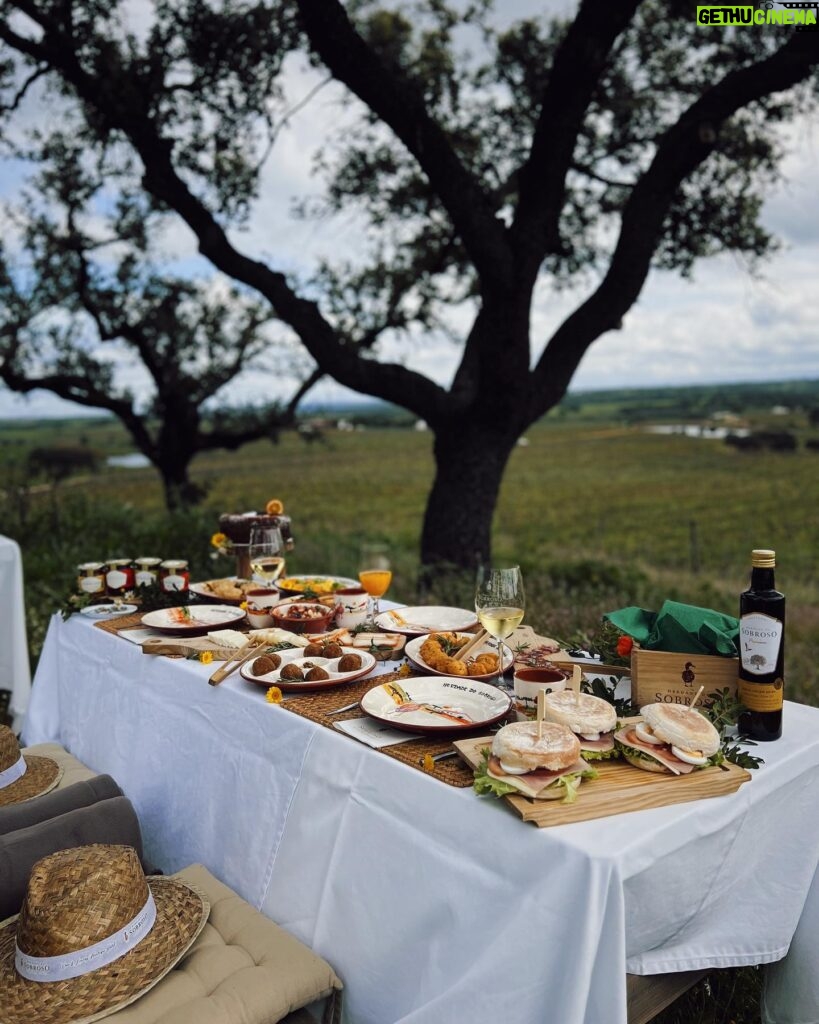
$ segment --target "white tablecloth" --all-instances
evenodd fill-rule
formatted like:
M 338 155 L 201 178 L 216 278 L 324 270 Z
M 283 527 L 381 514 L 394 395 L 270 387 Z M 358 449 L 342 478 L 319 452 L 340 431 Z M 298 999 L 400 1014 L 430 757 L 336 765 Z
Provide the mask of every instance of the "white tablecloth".
M 12 693 L 10 708 L 13 719 L 13 728 L 19 731 L 28 705 L 31 682 L 26 632 L 22 561 L 19 547 L 15 541 L 0 535 L 0 689 L 9 689 Z
M 784 739 L 761 749 L 767 763 L 734 795 L 541 830 L 522 822 L 502 803 L 447 786 L 354 741 L 264 701 L 264 691 L 233 676 L 216 689 L 205 683 L 210 670 L 198 664 L 150 657 L 78 617 L 52 621 L 36 679 L 24 736 L 27 744 L 56 739 L 93 768 L 113 774 L 135 804 L 144 828 L 147 857 L 171 871 L 197 860 L 332 963 L 346 983 L 346 1014 L 356 1024 L 484 1023 L 626 1024 L 625 975 L 772 962 L 785 956 L 815 872 L 819 838 L 819 710 L 787 704 Z

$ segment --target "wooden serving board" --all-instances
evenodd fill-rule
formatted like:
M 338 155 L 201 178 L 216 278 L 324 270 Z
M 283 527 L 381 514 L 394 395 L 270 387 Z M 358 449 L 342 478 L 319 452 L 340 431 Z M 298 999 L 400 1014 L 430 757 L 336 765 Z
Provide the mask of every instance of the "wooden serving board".
M 143 654 L 170 656 L 170 657 L 194 657 L 205 652 L 212 652 L 214 661 L 225 661 L 237 654 L 237 649 L 218 646 L 204 635 L 203 637 L 170 637 L 159 639 L 147 639 L 140 644 Z
M 748 771 L 726 761 L 725 767 L 708 767 L 684 776 L 662 775 L 641 770 L 624 761 L 608 761 L 593 765 L 599 773 L 598 779 L 587 779 L 581 782 L 576 802 L 566 805 L 557 800 L 536 800 L 520 795 L 508 795 L 503 797 L 521 818 L 540 827 L 564 824 L 650 808 L 724 795 L 734 792 L 751 777 Z M 481 750 L 491 746 L 492 736 L 455 741 L 454 746 L 473 769 L 482 761 Z

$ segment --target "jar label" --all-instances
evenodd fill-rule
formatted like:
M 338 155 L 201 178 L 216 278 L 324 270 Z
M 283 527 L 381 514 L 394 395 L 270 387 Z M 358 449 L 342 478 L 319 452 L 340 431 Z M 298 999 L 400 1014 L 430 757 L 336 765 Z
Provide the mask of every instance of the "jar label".
M 80 578 L 79 583 L 80 588 L 83 592 L 91 594 L 103 590 L 103 578 L 100 576 L 88 576 Z
M 107 573 L 106 579 L 107 585 L 111 590 L 119 590 L 125 587 L 128 579 L 127 575 L 123 572 L 119 570 L 112 570 Z
M 163 588 L 167 591 L 179 591 L 187 589 L 187 580 L 184 576 L 170 574 L 165 577 L 162 583 Z
M 157 577 L 156 572 L 147 571 L 143 570 L 144 571 L 138 571 L 135 576 L 135 582 L 137 586 L 149 586 L 155 582 Z
M 783 706 L 784 684 L 782 678 L 778 678 L 772 683 L 761 683 L 740 679 L 738 683 L 738 695 L 741 702 L 752 711 L 761 712 L 771 712 L 781 710 Z
M 741 661 L 743 669 L 753 675 L 769 675 L 775 671 L 780 649 L 783 627 L 783 622 L 765 613 L 753 612 L 742 616 L 740 620 L 740 633 Z

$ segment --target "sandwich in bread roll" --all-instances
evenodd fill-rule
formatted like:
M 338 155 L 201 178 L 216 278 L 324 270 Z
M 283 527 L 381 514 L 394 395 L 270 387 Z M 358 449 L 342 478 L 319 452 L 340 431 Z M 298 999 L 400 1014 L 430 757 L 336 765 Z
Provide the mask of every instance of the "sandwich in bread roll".
M 619 757 L 619 751 L 614 742 L 614 733 L 617 723 L 617 717 L 613 705 L 599 697 L 566 689 L 546 694 L 544 702 L 544 720 L 567 726 L 578 738 L 582 757 L 587 761 L 603 760 Z
M 628 762 L 647 771 L 683 775 L 716 762 L 712 760 L 721 750 L 720 734 L 707 718 L 697 710 L 684 705 L 653 703 L 641 708 L 642 721 L 624 726 L 615 733 L 615 740 Z
M 494 736 L 491 751 L 485 751 L 485 760 L 476 771 L 475 788 L 478 793 L 493 793 L 500 795 L 517 792 L 536 799 L 561 799 L 566 803 L 574 802 L 582 777 L 596 777 L 597 773 L 580 758 L 580 745 L 578 739 L 567 727 L 544 721 L 540 738 L 537 722 L 517 722 L 503 727 Z

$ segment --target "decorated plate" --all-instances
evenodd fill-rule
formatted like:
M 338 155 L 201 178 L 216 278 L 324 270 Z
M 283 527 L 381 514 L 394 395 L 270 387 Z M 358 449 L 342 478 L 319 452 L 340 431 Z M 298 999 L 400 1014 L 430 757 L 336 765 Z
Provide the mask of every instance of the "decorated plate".
M 321 596 L 333 594 L 336 590 L 351 588 L 361 588 L 360 582 L 351 578 L 319 574 L 302 574 L 298 575 L 291 575 L 276 581 L 273 585 L 287 595 L 303 594 L 307 592 L 311 592 Z
M 122 615 L 130 614 L 138 610 L 138 606 L 134 604 L 117 603 L 101 603 L 87 606 L 81 610 L 81 614 L 94 619 L 104 619 Z
M 376 617 L 375 622 L 382 630 L 401 633 L 407 636 L 418 636 L 432 632 L 457 631 L 468 630 L 477 624 L 477 618 L 474 612 L 459 608 L 436 606 L 409 606 L 398 609 L 383 612 Z
M 478 680 L 446 678 L 438 676 L 426 676 L 393 681 L 376 686 L 364 695 L 360 706 L 366 714 L 396 729 L 417 733 L 432 734 L 463 732 L 485 727 L 502 719 L 508 714 L 512 701 L 509 694 L 490 684 Z
M 278 651 L 277 656 L 281 659 L 279 667 L 273 671 L 256 675 L 253 670 L 254 659 L 244 664 L 239 671 L 242 677 L 249 681 L 265 688 L 275 685 L 284 691 L 310 691 L 338 686 L 367 675 L 376 666 L 376 658 L 368 652 L 348 647 L 342 647 L 343 655 L 357 655 L 361 660 L 358 668 L 345 671 L 339 669 L 340 658 L 329 659 L 319 656 L 305 657 L 302 648 Z M 305 676 L 312 667 L 324 669 L 329 678 L 320 680 L 292 679 L 282 678 L 282 672 L 288 665 L 296 665 Z
M 141 621 L 143 625 L 161 632 L 192 635 L 200 634 L 219 627 L 236 624 L 245 619 L 245 612 L 239 608 L 227 605 L 194 605 L 160 609 L 144 614 Z
M 246 591 L 252 589 L 258 589 L 264 585 L 252 581 L 234 578 L 225 578 L 189 584 L 189 588 L 191 592 L 210 601 L 215 601 L 227 605 L 238 605 L 246 599 Z
M 497 669 L 489 672 L 472 675 L 461 675 L 447 669 L 445 662 L 448 658 L 443 650 L 440 661 L 433 659 L 434 664 L 425 659 L 420 650 L 433 636 L 421 636 L 408 641 L 405 648 L 406 655 L 416 667 L 423 671 L 450 677 L 472 679 L 487 681 L 495 679 L 498 674 Z M 488 637 L 487 640 L 477 645 L 467 656 L 466 660 L 467 664 L 482 654 L 488 653 L 497 655 L 497 642 Z M 504 645 L 504 672 L 513 665 L 514 658 L 508 647 Z M 474 634 L 466 633 L 455 633 L 465 643 L 474 638 Z

